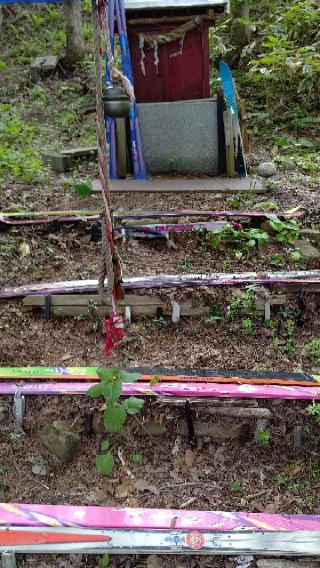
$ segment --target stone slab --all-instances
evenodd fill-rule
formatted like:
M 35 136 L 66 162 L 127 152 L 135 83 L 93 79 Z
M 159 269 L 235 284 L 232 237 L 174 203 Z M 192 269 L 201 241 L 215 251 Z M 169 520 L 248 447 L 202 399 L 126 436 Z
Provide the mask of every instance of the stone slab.
M 55 70 L 58 64 L 59 59 L 58 56 L 46 55 L 48 56 L 42 56 L 36 57 L 31 66 L 30 67 L 30 72 L 33 79 L 34 80 L 38 79 L 41 74 L 45 73 L 49 73 Z
M 295 248 L 299 251 L 303 260 L 312 261 L 320 260 L 320 251 L 315 247 L 311 244 L 309 240 L 297 239 L 294 243 Z
M 95 156 L 97 153 L 97 146 L 92 146 L 88 147 L 83 147 L 67 149 L 63 149 L 60 153 L 65 156 L 69 156 L 73 158 L 78 158 L 89 157 L 93 155 Z
M 110 187 L 111 192 L 116 193 L 132 192 L 151 193 L 194 193 L 198 192 L 213 193 L 238 193 L 251 191 L 255 193 L 264 193 L 266 191 L 261 182 L 252 177 L 242 178 L 209 177 L 203 178 L 177 178 L 156 177 L 146 180 L 136 180 L 132 179 L 120 180 L 112 180 Z M 93 180 L 91 189 L 95 192 L 101 192 L 101 185 L 99 180 Z
M 218 173 L 218 137 L 217 114 L 217 104 L 215 99 L 156 103 L 143 103 L 138 105 L 140 126 L 145 160 L 147 165 L 147 169 L 150 174 L 168 174 L 172 173 L 189 174 L 205 174 L 214 175 Z
M 45 164 L 49 165 L 52 170 L 57 173 L 63 173 L 67 172 L 71 170 L 73 165 L 73 160 L 71 156 L 53 152 L 42 152 L 42 159 Z

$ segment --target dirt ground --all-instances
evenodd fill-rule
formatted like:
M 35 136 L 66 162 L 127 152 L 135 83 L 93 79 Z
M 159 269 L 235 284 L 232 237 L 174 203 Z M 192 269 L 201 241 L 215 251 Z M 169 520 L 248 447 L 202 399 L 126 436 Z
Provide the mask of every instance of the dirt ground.
M 0 495 L 4 501 L 181 508 L 209 510 L 247 510 L 253 512 L 320 513 L 320 467 L 317 446 L 312 436 L 318 436 L 314 421 L 307 413 L 308 402 L 260 401 L 258 405 L 271 409 L 270 441 L 265 448 L 253 441 L 255 421 L 245 422 L 246 438 L 225 440 L 201 436 L 196 450 L 190 450 L 186 437 L 176 433 L 176 424 L 185 422 L 181 409 L 149 401 L 137 421 L 132 418 L 121 437 L 112 438 L 113 453 L 123 456 L 124 466 L 118 458 L 113 477 L 105 479 L 97 474 L 95 458 L 104 434 L 99 419 L 101 406 L 86 397 L 28 398 L 24 436 L 14 436 L 10 398 L 0 402 L 8 411 L 0 430 L 1 466 Z M 286 315 L 278 308 L 273 313 L 274 326 L 269 327 L 258 317 L 253 317 L 253 328 L 249 335 L 243 329 L 241 318 L 225 319 L 216 326 L 205 317 L 183 319 L 178 325 L 164 319 L 141 317 L 130 324 L 124 344 L 106 360 L 103 354 L 104 337 L 101 325 L 96 330 L 92 316 L 81 318 L 53 318 L 46 323 L 42 315 L 24 312 L 21 301 L 1 302 L 0 307 L 0 363 L 5 366 L 32 365 L 70 365 L 158 366 L 175 367 L 274 370 L 320 370 L 306 361 L 303 345 L 320 333 L 319 296 L 306 293 L 304 300 L 303 326 L 296 324 L 289 344 L 294 347 L 286 353 Z M 0 237 L 9 248 L 1 259 L 1 280 L 3 286 L 31 282 L 96 277 L 100 243 L 91 239 L 88 225 L 75 225 L 54 231 L 52 227 L 12 229 Z M 169 250 L 164 242 L 130 241 L 121 248 L 125 275 L 182 272 L 186 256 L 195 272 L 219 269 L 219 263 L 205 247 L 193 241 L 178 243 L 178 250 Z M 64 467 L 44 449 L 39 439 L 40 427 L 61 418 L 82 434 L 81 449 L 73 461 Z M 232 567 L 237 565 L 233 559 L 201 557 L 168 557 L 114 558 L 110 566 L 127 567 Z M 222 197 L 170 198 L 159 200 L 149 197 L 134 206 L 222 208 L 228 205 Z M 99 561 L 96 557 L 42 557 L 36 560 L 38 566 L 76 567 L 97 566 Z M 73 206 L 77 208 L 98 207 L 97 197 L 80 204 L 61 195 L 57 188 L 49 203 L 40 198 L 31 204 L 58 209 Z M 212 424 L 212 431 L 225 432 L 235 424 L 231 419 L 217 421 L 205 408 L 196 412 L 195 419 Z M 309 437 L 302 451 L 298 452 L 293 447 L 293 428 L 303 423 Z M 264 266 L 272 269 L 272 263 L 248 257 L 244 263 L 230 266 L 231 271 Z M 158 436 L 148 433 L 147 424 L 166 425 L 167 435 Z M 292 294 L 288 308 L 293 319 L 299 307 L 299 295 Z M 32 471 L 32 465 L 40 461 L 46 464 L 46 476 L 38 477 Z M 221 290 L 215 292 L 214 302 L 225 302 L 228 292 Z M 142 453 L 144 460 L 143 466 L 132 462 L 132 452 Z M 131 204 L 121 196 L 114 199 L 115 207 Z M 26 567 L 36 559 L 28 555 L 18 560 Z M 21 253 L 21 242 L 31 247 L 25 257 Z M 91 431 L 84 427 L 89 416 L 94 421 Z M 283 343 L 276 348 L 273 341 L 280 336 Z M 288 208 L 288 199 L 282 195 L 282 200 Z M 249 206 L 256 199 L 250 195 Z
M 191 451 L 185 436 L 176 433 L 176 424 L 185 421 L 180 408 L 148 401 L 138 421 L 131 419 L 121 437 L 113 436 L 112 445 L 117 463 L 112 478 L 101 478 L 96 471 L 95 458 L 104 435 L 99 419 L 101 406 L 84 397 L 65 397 L 28 398 L 24 436 L 15 435 L 10 398 L 1 399 L 0 406 L 6 415 L 0 426 L 0 500 L 10 501 L 84 505 L 158 507 L 301 514 L 306 513 L 320 514 L 320 465 L 317 441 L 319 428 L 308 412 L 308 402 L 260 401 L 259 405 L 272 410 L 268 443 L 264 446 L 253 441 L 255 425 L 252 421 L 244 424 L 246 436 L 227 440 L 210 436 L 201 437 L 196 450 Z M 288 306 L 274 309 L 270 326 L 255 315 L 250 316 L 250 330 L 243 325 L 243 316 L 222 319 L 217 325 L 209 317 L 185 318 L 178 325 L 164 318 L 137 317 L 127 330 L 125 342 L 106 360 L 103 353 L 104 337 L 102 324 L 92 314 L 82 318 L 53 318 L 45 323 L 43 315 L 26 312 L 20 300 L 0 303 L 0 365 L 5 366 L 63 365 L 74 366 L 89 365 L 130 367 L 139 366 L 306 371 L 320 372 L 320 367 L 307 360 L 304 345 L 320 335 L 319 295 L 306 292 L 303 298 L 303 311 L 300 293 L 291 294 Z M 98 272 L 100 243 L 92 238 L 89 224 L 79 224 L 57 229 L 52 227 L 16 228 L 0 233 L 0 287 L 36 282 L 94 278 Z M 112 195 L 112 207 L 155 209 L 192 208 L 209 210 L 259 208 L 263 202 L 275 202 L 283 211 L 299 206 L 306 212 L 302 226 L 320 230 L 319 214 L 320 208 L 319 180 L 297 168 L 289 171 L 280 168 L 278 175 L 266 184 L 266 194 L 228 195 Z M 274 244 L 237 260 L 211 250 L 206 243 L 193 239 L 177 241 L 177 249 L 169 248 L 164 241 L 129 241 L 120 247 L 124 276 L 166 273 L 261 270 L 277 270 L 270 257 L 282 248 Z M 72 187 L 73 178 L 97 178 L 97 165 L 81 163 L 71 175 L 50 175 L 47 181 L 29 186 L 10 179 L 1 193 L 0 210 L 32 210 L 101 209 L 100 195 L 95 194 L 84 200 L 77 198 Z M 71 463 L 63 466 L 40 444 L 39 433 L 41 427 L 58 419 L 65 421 L 81 434 L 81 449 Z M 228 558 L 166 557 L 159 558 L 114 558 L 111 567 L 183 568 L 233 568 L 237 562 Z M 19 557 L 19 565 L 64 568 L 95 567 L 101 562 L 97 557 Z M 212 424 L 212 433 L 227 432 L 233 425 L 233 420 L 216 421 L 206 407 L 195 414 L 195 420 Z M 260 150 L 253 138 L 249 166 L 254 174 L 258 163 L 272 157 L 271 148 Z M 191 297 L 209 296 L 214 304 L 225 304 L 230 301 L 230 292 L 220 289 L 212 295 L 206 290 L 185 293 Z M 303 424 L 307 434 L 306 446 L 298 453 L 293 446 L 293 431 L 296 424 Z M 160 436 L 150 433 L 147 427 L 151 422 L 167 428 L 167 434 Z M 40 461 L 45 463 L 46 473 L 42 478 L 33 473 L 32 466 Z M 132 452 L 142 453 L 144 460 L 143 466 L 132 462 Z M 286 257 L 284 268 L 309 268 L 304 262 L 293 266 Z M 86 428 L 89 416 L 92 427 Z

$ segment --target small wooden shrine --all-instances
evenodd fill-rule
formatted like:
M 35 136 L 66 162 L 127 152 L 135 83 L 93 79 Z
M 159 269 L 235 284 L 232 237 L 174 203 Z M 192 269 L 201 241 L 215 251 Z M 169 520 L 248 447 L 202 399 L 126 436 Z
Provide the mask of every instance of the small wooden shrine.
M 218 15 L 226 12 L 229 3 L 225 0 L 146 0 L 125 0 L 126 12 L 128 24 L 128 34 L 137 101 L 141 103 L 160 102 L 167 102 L 208 98 L 210 94 L 209 73 L 209 28 L 214 25 Z

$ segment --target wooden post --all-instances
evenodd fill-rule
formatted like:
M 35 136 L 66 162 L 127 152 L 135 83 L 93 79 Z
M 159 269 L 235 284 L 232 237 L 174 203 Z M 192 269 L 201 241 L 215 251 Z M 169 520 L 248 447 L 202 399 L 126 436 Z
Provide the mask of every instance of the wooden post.
M 117 146 L 118 168 L 118 174 L 120 179 L 126 179 L 127 175 L 127 152 L 126 129 L 126 123 L 125 118 L 116 118 L 116 130 Z
M 233 127 L 232 115 L 230 109 L 226 109 L 224 112 L 224 124 L 225 132 L 226 154 L 226 173 L 228 177 L 235 177 L 235 152 L 234 148 Z

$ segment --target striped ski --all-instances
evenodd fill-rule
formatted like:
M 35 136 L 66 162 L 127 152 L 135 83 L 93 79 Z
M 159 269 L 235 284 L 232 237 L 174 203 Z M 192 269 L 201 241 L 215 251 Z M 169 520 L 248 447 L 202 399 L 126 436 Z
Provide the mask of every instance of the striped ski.
M 126 370 L 127 372 L 140 373 L 138 381 L 148 383 L 156 376 L 157 383 L 209 383 L 232 384 L 245 384 L 313 387 L 319 383 L 320 389 L 320 376 L 306 372 L 265 372 L 238 370 L 240 371 L 232 371 L 205 369 L 200 369 L 192 370 L 188 369 L 142 368 L 131 368 Z M 58 366 L 56 367 L 0 367 L 0 380 L 21 380 L 25 381 L 40 380 L 77 381 L 94 381 L 98 380 L 98 367 L 68 367 Z
M 305 555 L 312 556 L 320 553 L 320 517 L 315 515 L 282 515 L 229 512 L 193 511 L 155 509 L 140 509 L 38 505 L 13 504 L 3 503 L 0 507 L 0 551 L 55 553 L 105 553 L 148 554 L 152 553 L 223 554 Z
M 261 221 L 267 218 L 267 213 L 262 211 L 227 211 L 181 210 L 174 210 L 170 211 L 164 210 L 135 210 L 131 211 L 123 210 L 117 210 L 112 214 L 115 221 L 135 220 L 167 218 L 194 217 L 199 219 L 222 218 L 231 218 L 239 219 L 243 218 L 260 219 Z M 84 221 L 98 221 L 100 217 L 99 211 L 69 210 L 71 211 L 32 211 L 0 212 L 0 224 L 15 225 L 43 224 L 56 222 L 69 223 Z M 286 212 L 276 212 L 277 217 L 281 219 L 288 217 L 293 218 L 299 218 L 303 217 L 303 212 L 297 211 L 290 211 Z
M 240 371 L 234 373 L 218 372 L 202 371 L 202 375 L 186 374 L 186 370 L 181 370 L 183 374 L 179 374 L 179 370 L 166 370 L 166 374 L 158 369 L 141 370 L 140 381 L 123 385 L 123 395 L 129 395 L 155 397 L 216 398 L 252 398 L 306 400 L 320 400 L 320 376 L 303 373 L 267 373 L 262 374 Z M 0 371 L 0 394 L 7 395 L 14 395 L 18 389 L 22 395 L 84 395 L 90 387 L 97 383 L 97 368 L 31 367 L 9 368 L 2 367 Z M 158 382 L 151 385 L 150 380 L 156 376 Z M 128 371 L 140 371 L 135 368 Z
M 315 285 L 320 286 L 320 270 L 312 270 L 308 271 L 294 271 L 266 272 L 261 275 L 254 272 L 232 273 L 195 274 L 171 275 L 158 275 L 124 278 L 124 289 L 129 290 L 190 287 L 195 288 L 206 286 L 232 286 L 253 284 L 260 285 L 283 285 L 287 286 L 300 285 L 308 286 Z M 0 290 L 0 299 L 22 297 L 29 295 L 42 295 L 84 293 L 93 293 L 98 291 L 98 280 L 76 280 L 74 281 L 67 281 L 47 283 L 29 284 Z

